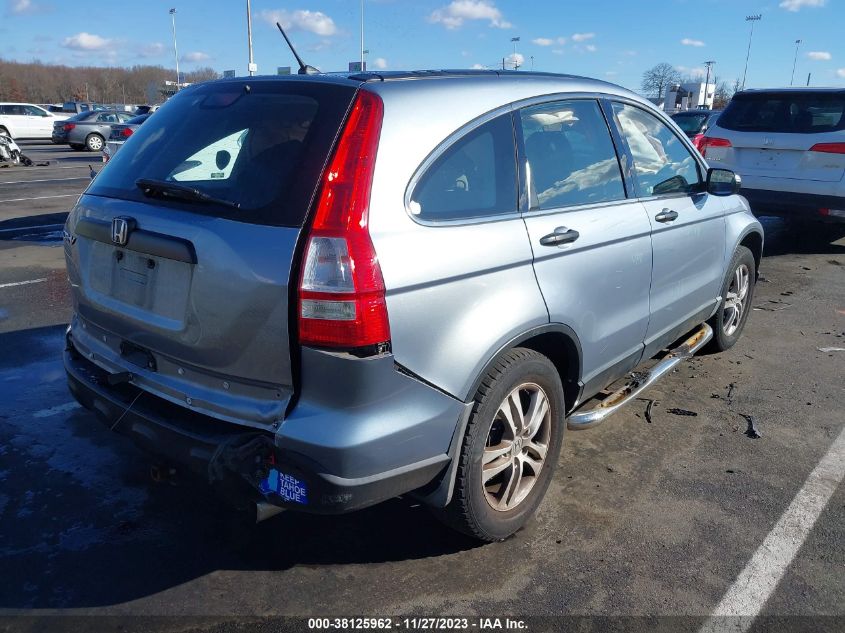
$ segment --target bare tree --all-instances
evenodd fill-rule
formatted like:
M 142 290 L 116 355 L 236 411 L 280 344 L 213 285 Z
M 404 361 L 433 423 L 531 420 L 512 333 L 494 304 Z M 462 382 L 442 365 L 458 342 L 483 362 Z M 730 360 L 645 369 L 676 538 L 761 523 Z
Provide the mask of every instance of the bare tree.
M 647 94 L 659 98 L 665 95 L 665 89 L 675 83 L 679 83 L 681 75 L 671 64 L 665 63 L 659 63 L 644 73 L 641 86 L 643 91 Z
M 732 96 L 730 89 L 725 81 L 721 81 L 716 84 L 715 94 L 714 94 L 713 109 L 720 110 L 726 107 Z

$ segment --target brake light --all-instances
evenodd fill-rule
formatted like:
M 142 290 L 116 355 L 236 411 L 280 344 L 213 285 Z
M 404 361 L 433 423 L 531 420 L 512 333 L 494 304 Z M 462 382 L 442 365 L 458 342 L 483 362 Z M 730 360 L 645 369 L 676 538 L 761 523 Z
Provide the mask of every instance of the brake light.
M 692 139 L 693 146 L 701 152 L 703 148 L 703 144 L 704 134 L 698 132 Z
M 72 123 L 67 123 L 63 125 L 63 130 L 65 131 L 69 131 L 73 130 L 76 126 L 76 124 Z
M 313 220 L 305 250 L 299 289 L 299 337 L 302 344 L 336 348 L 358 348 L 390 342 L 390 333 L 383 279 L 377 256 L 368 231 L 368 213 L 373 174 L 383 115 L 383 103 L 379 97 L 367 91 L 359 91 L 327 168 L 324 172 Z
M 700 150 L 702 155 L 706 157 L 706 152 L 709 147 L 732 147 L 731 142 L 727 139 L 715 137 L 708 137 L 704 136 L 701 141 L 701 146 Z
M 122 136 L 127 138 L 131 136 L 133 134 L 133 130 L 130 128 L 124 128 L 121 132 Z
M 839 154 L 845 154 L 845 143 L 818 143 L 811 147 L 809 151 L 817 152 Z

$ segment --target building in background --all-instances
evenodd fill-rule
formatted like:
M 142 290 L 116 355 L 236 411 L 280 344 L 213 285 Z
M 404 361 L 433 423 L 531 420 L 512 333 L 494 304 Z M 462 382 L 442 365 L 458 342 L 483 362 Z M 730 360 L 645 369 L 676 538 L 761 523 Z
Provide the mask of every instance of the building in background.
M 685 110 L 696 109 L 712 109 L 716 88 L 715 83 L 693 82 L 678 84 L 673 85 L 668 88 L 666 97 L 662 107 L 667 112 L 672 113 Z

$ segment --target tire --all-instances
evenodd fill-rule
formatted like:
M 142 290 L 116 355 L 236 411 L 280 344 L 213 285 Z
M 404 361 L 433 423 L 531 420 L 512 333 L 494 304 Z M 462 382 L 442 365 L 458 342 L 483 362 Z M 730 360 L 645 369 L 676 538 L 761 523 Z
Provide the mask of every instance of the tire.
M 475 402 L 458 457 L 459 461 L 453 495 L 449 505 L 438 512 L 438 517 L 451 527 L 482 541 L 489 542 L 503 540 L 524 526 L 541 502 L 552 478 L 562 442 L 565 425 L 563 388 L 556 368 L 548 358 L 537 352 L 523 348 L 516 348 L 501 355 L 483 379 L 475 397 Z M 522 425 L 515 414 L 517 405 L 527 418 L 533 407 L 542 412 L 544 400 L 548 405 L 547 414 L 533 416 Z
M 102 136 L 96 133 L 91 133 L 86 137 L 85 142 L 85 147 L 88 151 L 97 152 L 102 151 L 105 142 Z
M 716 313 L 707 323 L 712 327 L 714 334 L 709 346 L 709 352 L 722 352 L 732 347 L 740 337 L 751 309 L 756 279 L 756 269 L 755 260 L 750 250 L 743 246 L 739 246 L 732 259 L 721 290 L 722 301 Z M 741 292 L 736 292 L 738 285 Z M 743 282 L 745 290 L 742 294 Z

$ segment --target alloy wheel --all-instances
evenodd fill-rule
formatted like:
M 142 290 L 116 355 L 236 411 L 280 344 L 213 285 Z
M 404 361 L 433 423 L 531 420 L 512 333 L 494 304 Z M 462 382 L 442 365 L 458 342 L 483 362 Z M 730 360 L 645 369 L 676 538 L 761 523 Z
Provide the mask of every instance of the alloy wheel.
M 500 405 L 490 427 L 482 458 L 482 485 L 486 501 L 495 510 L 502 512 L 512 510 L 525 500 L 536 483 L 545 462 L 551 436 L 551 414 L 549 398 L 543 389 L 535 383 L 524 383 L 513 389 Z

